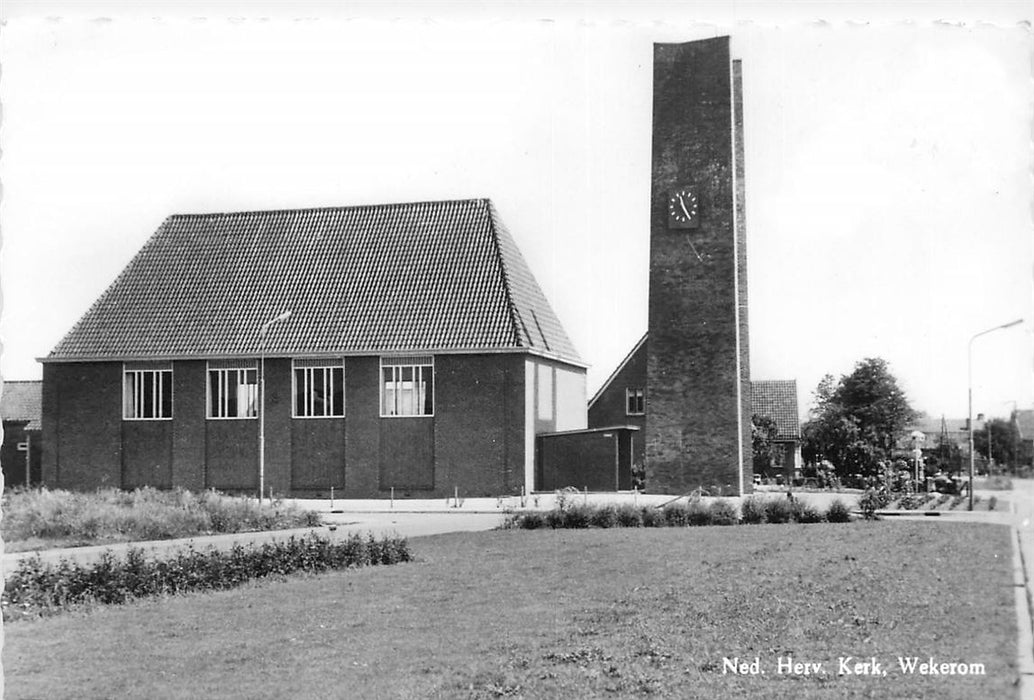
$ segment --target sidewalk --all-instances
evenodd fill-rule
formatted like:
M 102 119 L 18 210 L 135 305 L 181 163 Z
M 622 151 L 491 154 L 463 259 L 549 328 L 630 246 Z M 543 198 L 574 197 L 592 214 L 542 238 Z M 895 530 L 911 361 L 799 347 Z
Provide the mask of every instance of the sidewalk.
M 83 564 L 97 561 L 106 550 L 120 557 L 131 547 L 143 549 L 148 557 L 161 557 L 191 546 L 198 550 L 214 547 L 228 549 L 235 544 L 257 544 L 315 533 L 333 540 L 342 539 L 354 533 L 371 533 L 377 536 L 394 534 L 405 538 L 456 532 L 491 530 L 503 522 L 501 513 L 442 512 L 404 513 L 386 513 L 382 512 L 330 513 L 325 509 L 313 508 L 322 512 L 325 525 L 318 527 L 215 535 L 169 540 L 126 543 L 38 551 L 43 562 L 54 562 L 65 559 Z M 3 553 L 0 563 L 5 581 L 21 560 L 33 557 L 37 552 Z

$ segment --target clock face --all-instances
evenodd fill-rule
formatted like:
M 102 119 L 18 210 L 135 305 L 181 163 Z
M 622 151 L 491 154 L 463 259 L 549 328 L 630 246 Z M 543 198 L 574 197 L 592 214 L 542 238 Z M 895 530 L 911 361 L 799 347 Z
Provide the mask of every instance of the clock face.
M 690 188 L 684 188 L 671 193 L 668 203 L 668 227 L 674 229 L 684 229 L 697 228 L 699 224 L 699 203 L 696 195 Z

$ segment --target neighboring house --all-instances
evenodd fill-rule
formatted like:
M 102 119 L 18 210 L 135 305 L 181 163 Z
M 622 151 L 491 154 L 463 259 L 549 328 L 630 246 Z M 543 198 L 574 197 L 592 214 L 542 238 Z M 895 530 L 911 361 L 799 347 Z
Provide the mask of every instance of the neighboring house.
M 942 439 L 958 447 L 962 455 L 968 458 L 969 452 L 969 440 L 968 419 L 964 418 L 929 417 L 923 416 L 912 422 L 906 429 L 898 442 L 898 448 L 904 450 L 912 449 L 914 445 L 911 439 L 911 434 L 917 430 L 926 436 L 922 447 L 927 450 L 940 447 Z M 973 421 L 977 432 L 984 430 L 985 422 L 982 414 Z
M 424 496 L 504 494 L 533 488 L 535 434 L 585 428 L 585 367 L 511 237 L 486 199 L 297 210 L 171 216 L 51 353 L 43 359 L 44 483 L 74 489 L 151 486 L 255 492 L 263 453 L 265 485 L 278 495 L 327 495 L 331 487 L 346 497 Z M 265 400 L 259 393 L 264 366 Z
M 0 397 L 0 411 L 3 427 L 3 442 L 0 448 L 0 463 L 2 467 L 4 488 L 39 484 L 41 480 L 41 381 L 3 381 Z
M 779 449 L 781 457 L 777 466 L 787 478 L 792 478 L 802 465 L 801 452 L 801 437 L 797 397 L 796 380 L 753 380 L 751 384 L 751 400 L 752 414 L 773 419 L 778 431 L 774 441 Z
M 645 457 L 646 401 L 647 353 L 646 347 L 647 335 L 645 333 L 593 396 L 588 405 L 588 425 L 593 428 L 601 428 L 624 425 L 638 427 L 638 433 L 632 437 L 632 462 L 639 467 L 643 466 Z
M 646 393 L 648 348 L 648 334 L 644 334 L 589 401 L 588 421 L 590 428 L 601 428 L 613 426 L 633 426 L 639 429 L 632 437 L 633 462 L 640 466 L 645 458 L 644 441 L 641 436 L 645 435 L 651 397 Z M 800 464 L 800 427 L 798 414 L 796 380 L 780 381 L 750 381 L 752 412 L 770 417 L 775 421 L 779 431 L 777 439 L 782 455 L 780 462 L 790 475 Z
M 1017 428 L 1019 444 L 1018 448 L 1017 464 L 1021 466 L 1034 466 L 1034 410 L 1017 410 L 1012 414 Z

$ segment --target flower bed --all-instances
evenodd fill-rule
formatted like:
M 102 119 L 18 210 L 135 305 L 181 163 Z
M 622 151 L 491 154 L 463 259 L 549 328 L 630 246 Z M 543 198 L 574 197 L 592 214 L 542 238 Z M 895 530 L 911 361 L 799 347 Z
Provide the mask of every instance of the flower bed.
M 556 508 L 548 511 L 520 511 L 507 514 L 503 528 L 532 529 L 546 528 L 564 529 L 631 527 L 729 526 L 738 524 L 848 522 L 851 518 L 849 510 L 843 502 L 836 498 L 824 512 L 800 499 L 770 499 L 748 496 L 742 500 L 739 510 L 730 500 L 718 499 L 708 504 L 700 500 L 670 503 L 661 507 L 651 506 L 575 504 L 561 501 Z

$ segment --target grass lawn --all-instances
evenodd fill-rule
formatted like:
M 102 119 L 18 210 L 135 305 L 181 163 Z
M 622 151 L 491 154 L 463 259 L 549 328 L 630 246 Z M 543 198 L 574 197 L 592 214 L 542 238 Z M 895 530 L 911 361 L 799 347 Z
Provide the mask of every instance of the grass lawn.
M 1016 634 L 1008 527 L 940 522 L 858 522 L 851 524 L 778 525 L 665 529 L 501 531 L 444 535 L 410 540 L 417 562 L 254 584 L 234 591 L 174 597 L 7 625 L 4 658 L 7 698 L 120 697 L 159 698 L 313 698 L 672 697 L 677 698 L 1016 697 Z M 898 656 L 983 664 L 986 676 L 926 676 L 900 672 Z M 838 676 L 838 656 L 864 662 L 875 656 L 887 676 Z M 759 660 L 765 675 L 723 674 L 724 657 Z M 792 656 L 795 662 L 822 663 L 816 675 L 777 674 L 778 658 Z

